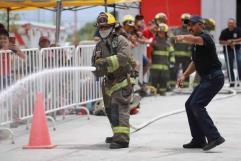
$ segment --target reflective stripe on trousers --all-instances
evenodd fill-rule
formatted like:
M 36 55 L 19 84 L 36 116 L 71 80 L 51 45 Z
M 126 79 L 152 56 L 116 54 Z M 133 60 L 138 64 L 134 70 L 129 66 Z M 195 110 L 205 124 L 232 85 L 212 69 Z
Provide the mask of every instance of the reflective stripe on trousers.
M 121 134 L 119 133 L 125 134 L 129 134 L 130 132 L 130 128 L 129 127 L 119 126 L 115 126 L 117 127 L 113 127 L 113 133 L 116 134 Z
M 175 56 L 180 56 L 191 57 L 191 51 L 175 51 Z
M 151 69 L 166 70 L 169 70 L 169 67 L 167 65 L 159 64 L 152 64 L 151 67 Z
M 167 56 L 169 56 L 169 52 L 167 51 L 160 51 L 156 50 L 158 51 L 153 51 L 153 55 Z
M 110 88 L 111 89 L 106 89 L 106 94 L 110 96 L 111 96 L 112 93 L 116 91 L 129 85 L 130 84 L 135 84 L 135 79 L 133 78 L 129 78 L 129 79 L 128 81 L 128 77 L 127 79 L 125 79 L 121 82 L 117 83 Z

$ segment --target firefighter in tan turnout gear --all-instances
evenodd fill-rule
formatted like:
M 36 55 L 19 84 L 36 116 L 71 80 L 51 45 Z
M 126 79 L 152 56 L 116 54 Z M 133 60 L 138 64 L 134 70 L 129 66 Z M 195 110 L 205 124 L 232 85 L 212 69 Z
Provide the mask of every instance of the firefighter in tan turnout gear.
M 175 55 L 176 60 L 175 65 L 175 67 L 171 74 L 171 81 L 169 82 L 170 86 L 175 87 L 178 73 L 181 71 L 179 70 L 185 71 L 185 70 L 190 62 L 191 60 L 191 46 L 190 44 L 178 43 L 174 43 Z M 180 35 L 185 35 L 190 33 L 187 30 L 187 22 L 190 20 L 191 16 L 190 14 L 186 13 L 185 13 L 181 15 L 182 26 L 173 30 L 172 34 L 175 36 Z M 189 84 L 189 79 L 186 79 L 185 83 L 184 81 L 184 85 L 186 88 Z
M 103 97 L 105 108 L 106 113 L 111 125 L 113 133 L 112 137 L 106 137 L 106 143 L 110 143 L 110 148 L 112 149 L 127 148 L 129 145 L 130 136 L 129 138 L 130 131 L 129 118 L 129 110 L 130 101 L 133 90 L 133 86 L 135 81 L 131 74 L 133 67 L 135 64 L 132 57 L 130 45 L 127 39 L 122 36 L 115 33 L 114 29 L 116 22 L 114 16 L 109 13 L 101 12 L 97 19 L 97 26 L 101 37 L 101 41 L 97 44 L 92 57 L 92 65 L 96 67 L 96 71 L 93 73 L 98 77 L 104 77 L 102 84 L 102 89 Z
M 150 80 L 152 85 L 157 89 L 157 93 L 161 95 L 165 95 L 168 88 L 168 83 L 167 85 L 170 75 L 169 69 L 172 64 L 173 66 L 175 62 L 175 58 L 173 54 L 174 50 L 170 42 L 169 41 L 167 33 L 168 31 L 168 27 L 165 23 L 160 23 L 157 28 L 157 32 L 155 36 L 154 40 L 152 44 L 153 48 L 152 57 L 152 63 L 150 71 Z

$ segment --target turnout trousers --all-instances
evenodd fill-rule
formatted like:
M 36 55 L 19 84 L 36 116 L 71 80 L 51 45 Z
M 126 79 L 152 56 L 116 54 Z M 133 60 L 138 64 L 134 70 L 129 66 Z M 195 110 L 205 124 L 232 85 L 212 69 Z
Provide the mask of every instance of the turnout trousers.
M 106 88 L 103 82 L 102 87 L 102 91 L 106 114 L 111 125 L 113 133 L 113 142 L 121 143 L 125 143 L 129 144 L 130 137 L 129 136 L 130 132 L 130 128 L 129 121 L 130 116 L 129 111 L 130 113 L 130 107 L 131 95 L 133 91 L 133 89 L 132 85 L 129 85 L 116 91 L 111 94 L 111 96 L 107 95 Z

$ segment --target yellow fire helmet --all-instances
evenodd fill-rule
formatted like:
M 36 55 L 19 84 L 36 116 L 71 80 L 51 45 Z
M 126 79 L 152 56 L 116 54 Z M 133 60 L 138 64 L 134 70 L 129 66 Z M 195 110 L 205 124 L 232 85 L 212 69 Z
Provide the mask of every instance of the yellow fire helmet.
M 181 15 L 181 19 L 184 20 L 190 20 L 191 16 L 189 13 L 184 13 Z
M 167 25 L 164 23 L 160 23 L 158 26 L 157 31 L 160 32 L 168 32 L 168 25 Z
M 129 21 L 130 22 L 134 22 L 135 19 L 134 18 L 132 15 L 125 15 L 123 19 L 123 23 Z
M 159 20 L 157 19 L 162 20 L 168 21 L 167 20 L 167 15 L 165 13 L 161 12 L 155 15 L 155 20 Z
M 211 18 L 207 18 L 209 19 L 205 19 L 205 23 L 206 23 L 210 25 L 215 26 L 216 24 L 215 20 Z
M 214 31 L 216 27 L 216 23 L 214 19 L 210 18 L 206 18 L 208 19 L 204 19 L 204 23 L 207 30 Z
M 167 15 L 165 13 L 161 12 L 155 15 L 155 19 L 163 19 L 161 18 L 166 19 L 167 19 Z
M 112 14 L 105 12 L 101 12 L 97 18 L 97 27 L 108 26 L 112 26 L 116 24 L 116 20 L 114 16 Z

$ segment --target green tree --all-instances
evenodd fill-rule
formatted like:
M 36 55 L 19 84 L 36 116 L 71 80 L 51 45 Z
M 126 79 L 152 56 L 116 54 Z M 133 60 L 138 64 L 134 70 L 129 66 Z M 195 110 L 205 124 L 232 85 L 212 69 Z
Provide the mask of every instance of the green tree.
M 94 35 L 96 30 L 95 24 L 95 20 L 94 22 L 90 22 L 85 24 L 77 33 L 74 33 L 68 36 L 67 41 L 75 42 L 73 43 L 75 44 L 77 42 L 85 40 L 93 40 Z
M 93 40 L 94 35 L 96 30 L 95 23 L 96 22 L 89 22 L 91 23 L 86 23 L 84 27 L 80 29 L 79 33 L 80 39 L 81 40 Z

